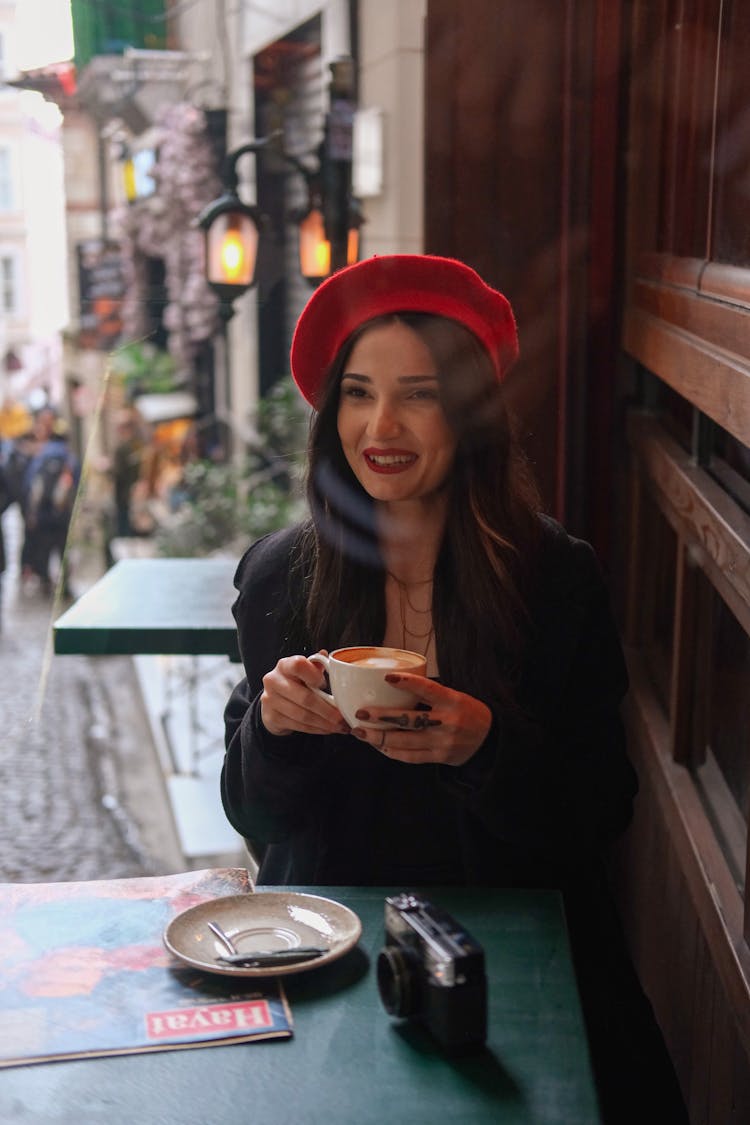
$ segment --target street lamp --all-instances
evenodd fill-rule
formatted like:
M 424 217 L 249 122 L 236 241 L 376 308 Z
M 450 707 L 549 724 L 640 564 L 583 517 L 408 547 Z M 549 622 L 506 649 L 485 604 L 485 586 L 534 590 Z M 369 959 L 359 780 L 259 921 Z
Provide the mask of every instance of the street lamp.
M 222 168 L 223 194 L 206 206 L 196 220 L 205 237 L 205 277 L 218 297 L 222 327 L 221 340 L 223 355 L 224 385 L 217 397 L 217 414 L 224 413 L 227 426 L 227 446 L 232 445 L 228 423 L 231 413 L 231 378 L 228 339 L 228 323 L 234 312 L 234 301 L 254 285 L 261 232 L 267 220 L 258 207 L 246 204 L 238 196 L 237 162 L 247 153 L 257 154 L 273 143 L 276 155 L 302 175 L 307 189 L 307 205 L 294 216 L 299 228 L 300 273 L 313 285 L 317 285 L 333 272 L 359 260 L 359 230 L 363 220 L 359 204 L 351 195 L 352 133 L 354 106 L 354 69 L 352 60 L 347 55 L 331 63 L 330 107 L 325 119 L 323 138 L 316 152 L 316 167 L 312 169 L 300 159 L 283 152 L 280 131 L 242 145 L 226 155 Z
M 302 276 L 313 285 L 317 285 L 337 269 L 356 263 L 359 256 L 359 232 L 363 219 L 358 202 L 346 196 L 343 202 L 343 215 L 338 205 L 325 198 L 321 184 L 326 178 L 325 155 L 322 144 L 318 154 L 319 170 L 313 173 L 300 161 L 284 154 L 284 159 L 296 168 L 306 181 L 308 196 L 306 207 L 292 215 L 298 225 L 299 237 L 299 265 Z
M 233 301 L 254 285 L 258 252 L 259 233 L 263 225 L 263 216 L 259 209 L 242 201 L 237 192 L 239 180 L 236 167 L 239 159 L 247 153 L 257 153 L 269 143 L 270 137 L 246 143 L 227 155 L 222 170 L 223 194 L 206 206 L 196 220 L 198 226 L 204 231 L 206 279 L 219 298 L 219 309 L 222 320 L 226 323 L 233 316 Z
M 359 260 L 359 232 L 363 219 L 359 203 L 351 195 L 352 137 L 354 107 L 354 66 L 350 56 L 343 56 L 331 62 L 330 106 L 325 118 L 323 139 L 315 152 L 308 154 L 315 157 L 317 167 L 311 168 L 304 160 L 283 151 L 280 131 L 244 144 L 226 156 L 222 171 L 224 194 L 207 206 L 197 220 L 206 237 L 206 278 L 219 297 L 222 318 L 229 321 L 233 312 L 233 301 L 255 284 L 255 267 L 259 246 L 259 233 L 266 220 L 258 208 L 243 203 L 237 194 L 238 180 L 236 166 L 240 157 L 247 153 L 257 154 L 270 145 L 275 154 L 304 178 L 307 191 L 306 206 L 292 216 L 299 226 L 299 262 L 301 275 L 315 286 L 336 270 Z
M 241 157 L 249 153 L 256 154 L 270 142 L 271 137 L 245 143 L 226 156 L 222 168 L 223 194 L 206 206 L 196 219 L 196 224 L 204 231 L 206 280 L 219 298 L 223 383 L 216 383 L 216 412 L 224 424 L 226 452 L 230 454 L 232 444 L 231 419 L 231 371 L 228 324 L 234 313 L 234 301 L 255 284 L 260 230 L 264 224 L 264 217 L 257 207 L 245 203 L 239 198 L 237 164 Z
M 329 110 L 325 117 L 323 138 L 317 150 L 317 169 L 313 172 L 297 158 L 285 157 L 304 177 L 308 193 L 307 207 L 295 216 L 299 224 L 300 272 L 311 284 L 318 284 L 333 272 L 359 260 L 359 232 L 363 219 L 359 203 L 351 195 L 352 145 L 354 109 L 354 64 L 350 56 L 342 56 L 329 63 L 331 74 Z

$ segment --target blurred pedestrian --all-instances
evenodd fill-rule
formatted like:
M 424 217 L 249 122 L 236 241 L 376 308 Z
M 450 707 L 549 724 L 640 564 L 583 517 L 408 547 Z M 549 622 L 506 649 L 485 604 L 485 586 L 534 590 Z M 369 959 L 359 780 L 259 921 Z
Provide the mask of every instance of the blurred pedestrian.
M 184 433 L 178 452 L 175 464 L 175 477 L 169 484 L 167 495 L 168 508 L 171 512 L 175 512 L 192 498 L 194 490 L 190 482 L 190 467 L 206 459 L 205 447 L 202 435 L 195 423 L 191 423 Z
M 22 500 L 25 529 L 25 540 L 23 556 L 25 577 L 34 576 L 39 579 L 43 592 L 50 593 L 52 589 L 50 565 L 53 555 L 58 555 L 61 586 L 64 594 L 69 597 L 69 568 L 65 550 L 68 531 L 80 475 L 80 467 L 77 459 L 68 446 L 66 423 L 49 408 L 43 408 L 35 419 L 34 434 L 38 446 L 27 468 L 24 479 Z
M 131 503 L 133 490 L 140 477 L 144 454 L 144 445 L 136 419 L 131 413 L 123 413 L 117 424 L 117 442 L 114 451 L 111 470 L 113 482 L 115 510 L 115 537 L 131 537 L 134 533 L 132 521 Z
M 2 515 L 9 506 L 11 502 L 11 498 L 7 485 L 2 457 L 0 455 L 0 631 L 2 627 L 3 593 L 3 576 L 6 569 L 6 554 L 4 536 L 2 522 Z
M 29 427 L 20 433 L 11 437 L 7 436 L 0 443 L 0 466 L 2 473 L 2 489 L 3 499 L 0 514 L 6 510 L 13 504 L 17 504 L 25 529 L 24 498 L 24 482 L 27 470 L 37 446 L 31 427 L 31 419 L 29 415 Z M 27 546 L 24 532 L 20 561 L 21 568 L 27 565 Z

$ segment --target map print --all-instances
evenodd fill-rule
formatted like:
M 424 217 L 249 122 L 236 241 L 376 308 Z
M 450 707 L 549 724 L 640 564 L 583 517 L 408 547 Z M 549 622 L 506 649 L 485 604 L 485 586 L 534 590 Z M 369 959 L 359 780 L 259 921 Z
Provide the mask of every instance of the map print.
M 292 1035 L 292 1019 L 280 981 L 273 979 L 245 981 L 201 972 L 178 964 L 162 945 L 162 934 L 169 921 L 181 911 L 215 897 L 252 892 L 248 872 L 238 867 L 133 879 L 54 884 L 0 884 L 0 1068 L 54 1059 L 159 1050 Z

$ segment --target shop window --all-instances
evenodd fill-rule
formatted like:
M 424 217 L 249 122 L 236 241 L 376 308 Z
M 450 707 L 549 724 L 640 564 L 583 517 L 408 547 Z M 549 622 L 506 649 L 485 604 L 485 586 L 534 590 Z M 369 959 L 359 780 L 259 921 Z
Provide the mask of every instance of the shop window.
M 160 349 L 166 349 L 168 341 L 168 334 L 164 321 L 164 311 L 168 302 L 168 295 L 166 287 L 166 268 L 164 259 L 148 257 L 144 260 L 146 264 L 146 305 L 145 312 L 147 327 L 147 338 Z
M 14 206 L 14 199 L 12 157 L 11 150 L 6 146 L 0 146 L 0 212 L 4 212 L 11 211 Z
M 0 254 L 0 308 L 4 314 L 12 316 L 17 315 L 19 310 L 18 265 L 16 257 L 12 254 Z

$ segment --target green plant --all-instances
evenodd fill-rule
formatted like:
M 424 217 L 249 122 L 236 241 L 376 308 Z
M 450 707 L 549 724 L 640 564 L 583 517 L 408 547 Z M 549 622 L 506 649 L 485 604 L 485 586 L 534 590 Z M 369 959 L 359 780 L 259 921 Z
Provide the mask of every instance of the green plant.
M 261 536 L 303 518 L 305 510 L 302 487 L 307 415 L 291 379 L 282 379 L 259 403 L 255 417 L 256 436 L 237 463 L 216 463 L 205 459 L 186 464 L 181 482 L 173 495 L 179 502 L 156 534 L 157 549 L 164 555 L 187 557 L 207 554 L 219 550 L 238 550 Z
M 179 384 L 176 361 L 169 353 L 162 351 L 148 341 L 134 341 L 124 345 L 113 353 L 111 361 L 111 369 L 114 376 L 120 380 L 129 398 L 146 393 L 167 393 L 177 388 Z

